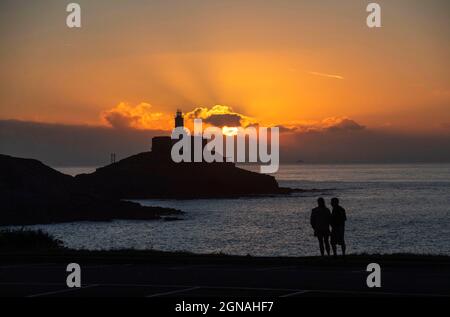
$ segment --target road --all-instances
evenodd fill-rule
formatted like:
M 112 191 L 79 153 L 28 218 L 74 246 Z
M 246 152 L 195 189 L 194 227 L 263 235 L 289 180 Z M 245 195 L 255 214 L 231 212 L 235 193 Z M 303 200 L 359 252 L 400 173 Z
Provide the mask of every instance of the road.
M 381 276 L 382 288 L 369 289 L 366 284 L 367 275 L 366 266 L 361 264 L 337 265 L 318 265 L 285 263 L 255 264 L 249 263 L 239 264 L 229 263 L 225 264 L 211 263 L 156 263 L 80 263 L 82 288 L 67 288 L 66 283 L 66 263 L 5 263 L 4 260 L 0 266 L 0 297 L 100 297 L 176 297 L 180 298 L 191 297 L 268 297 L 357 296 L 450 296 L 450 267 L 448 263 L 428 265 L 402 265 L 382 266 Z

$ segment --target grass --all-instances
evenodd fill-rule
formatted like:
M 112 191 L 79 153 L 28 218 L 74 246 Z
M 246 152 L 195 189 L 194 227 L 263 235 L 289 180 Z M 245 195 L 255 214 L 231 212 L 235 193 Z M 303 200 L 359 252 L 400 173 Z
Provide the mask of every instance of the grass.
M 21 229 L 17 230 L 4 230 L 0 231 L 0 251 L 20 251 L 25 250 L 29 251 L 36 250 L 52 250 L 61 249 L 63 245 L 62 241 L 56 239 L 47 233 L 41 230 L 30 230 Z
M 7 261 L 15 259 L 21 261 L 29 262 L 52 261 L 66 261 L 75 259 L 87 262 L 112 263 L 181 263 L 186 264 L 190 263 L 233 264 L 264 265 L 271 264 L 299 264 L 321 266 L 343 266 L 365 264 L 372 262 L 389 264 L 393 265 L 400 264 L 419 265 L 432 264 L 439 266 L 443 264 L 450 265 L 450 257 L 443 255 L 397 254 L 349 254 L 345 259 L 322 258 L 315 256 L 293 257 L 269 257 L 239 256 L 227 255 L 222 253 L 204 254 L 196 254 L 182 251 L 172 252 L 153 250 L 136 250 L 132 249 L 112 250 L 75 250 L 64 247 L 63 242 L 40 230 L 35 231 L 20 229 L 18 230 L 6 230 L 0 231 L 0 259 Z

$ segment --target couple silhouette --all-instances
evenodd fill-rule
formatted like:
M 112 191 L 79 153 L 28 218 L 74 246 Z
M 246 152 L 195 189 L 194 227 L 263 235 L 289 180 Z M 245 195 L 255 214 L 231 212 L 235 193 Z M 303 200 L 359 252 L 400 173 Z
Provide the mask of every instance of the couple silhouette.
M 330 235 L 331 237 L 331 246 L 333 251 L 333 255 L 337 257 L 337 245 L 340 245 L 342 250 L 342 255 L 345 256 L 346 246 L 344 236 L 345 232 L 346 210 L 340 206 L 338 198 L 332 198 L 331 200 L 332 212 L 326 207 L 324 199 L 321 197 L 317 199 L 318 206 L 312 210 L 310 221 L 314 231 L 314 235 L 318 238 L 321 255 L 324 256 L 325 249 L 329 257 L 330 253 Z

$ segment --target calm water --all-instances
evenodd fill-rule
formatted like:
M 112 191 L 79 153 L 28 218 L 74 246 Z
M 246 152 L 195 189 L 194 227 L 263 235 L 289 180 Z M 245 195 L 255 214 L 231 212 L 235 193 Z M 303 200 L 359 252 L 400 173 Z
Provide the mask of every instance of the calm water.
M 43 229 L 61 239 L 68 247 L 95 249 L 126 248 L 170 250 L 183 250 L 201 253 L 223 252 L 228 254 L 278 256 L 316 255 L 318 247 L 309 224 L 310 209 L 315 205 L 317 194 L 300 194 L 288 197 L 177 201 L 173 200 L 140 200 L 143 205 L 179 208 L 185 211 L 184 221 L 167 222 L 161 221 L 117 221 L 105 223 L 81 222 L 77 223 L 31 226 Z M 309 189 L 333 189 L 323 195 L 328 201 L 333 196 L 338 196 L 346 209 L 348 218 L 346 238 L 350 252 L 387 253 L 402 252 L 450 254 L 450 165 L 431 165 L 283 165 L 276 176 L 281 186 Z M 91 169 L 71 168 L 62 171 L 73 174 Z

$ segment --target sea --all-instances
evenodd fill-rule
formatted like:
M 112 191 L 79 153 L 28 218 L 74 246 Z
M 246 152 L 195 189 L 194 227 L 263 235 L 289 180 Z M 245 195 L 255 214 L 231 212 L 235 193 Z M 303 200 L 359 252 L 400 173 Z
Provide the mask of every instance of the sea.
M 324 197 L 328 205 L 331 198 L 338 197 L 347 213 L 346 237 L 348 253 L 392 254 L 397 253 L 437 254 L 450 255 L 450 164 L 360 164 L 331 165 L 297 164 L 293 165 L 281 165 L 279 171 L 274 175 L 281 186 L 286 187 L 317 190 L 286 196 L 225 199 L 175 200 L 138 200 L 142 205 L 177 208 L 185 212 L 180 221 L 136 221 L 118 220 L 110 222 L 79 222 L 29 226 L 28 228 L 44 230 L 64 242 L 65 246 L 77 249 L 103 250 L 112 249 L 147 249 L 240 255 L 265 256 L 306 256 L 319 254 L 318 243 L 310 226 L 310 214 L 320 196 Z M 92 167 L 56 168 L 70 175 L 94 171 Z M 256 170 L 256 166 L 243 166 L 248 169 Z M 187 178 L 185 186 L 190 186 Z

